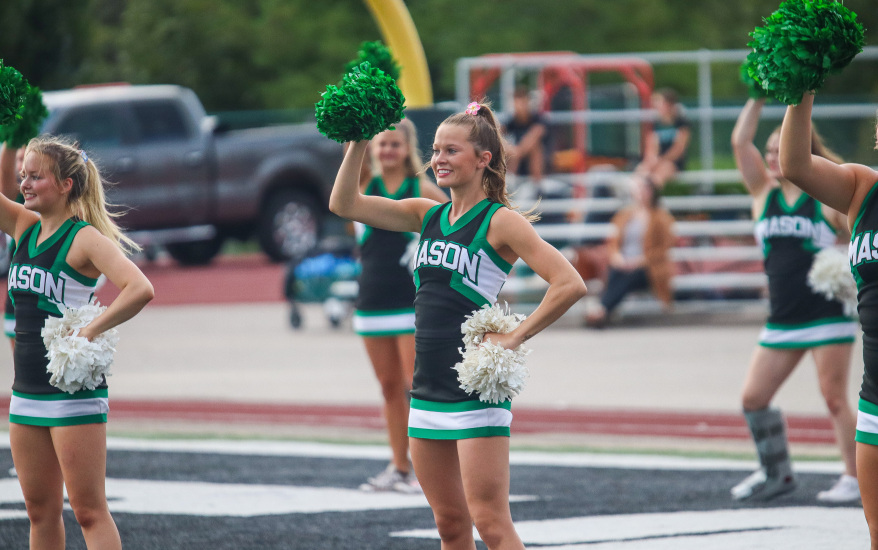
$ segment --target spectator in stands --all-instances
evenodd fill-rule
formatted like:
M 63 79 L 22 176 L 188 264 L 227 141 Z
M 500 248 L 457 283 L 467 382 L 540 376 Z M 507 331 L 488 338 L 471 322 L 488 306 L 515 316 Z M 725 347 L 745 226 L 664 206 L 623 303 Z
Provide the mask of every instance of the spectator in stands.
M 529 89 L 524 86 L 520 86 L 515 89 L 513 99 L 513 116 L 505 125 L 503 131 L 509 147 L 508 173 L 520 176 L 528 176 L 534 185 L 538 189 L 543 179 L 546 165 L 546 149 L 547 127 L 539 112 L 531 107 Z
M 846 216 L 817 202 L 782 176 L 779 163 L 780 128 L 768 137 L 764 158 L 753 142 L 764 101 L 750 99 L 740 114 L 732 134 L 732 144 L 737 165 L 747 188 L 753 197 L 752 213 L 756 222 L 756 238 L 763 248 L 765 270 L 768 277 L 770 312 L 745 378 L 742 399 L 744 415 L 753 436 L 761 468 L 730 490 L 735 500 L 766 500 L 794 490 L 796 483 L 789 457 L 782 413 L 770 404 L 776 393 L 808 351 L 815 360 L 821 390 L 832 420 L 845 469 L 840 479 L 828 490 L 818 493 L 817 500 L 829 503 L 851 502 L 859 499 L 855 458 L 855 422 L 847 392 L 852 347 L 858 328 L 856 322 L 845 315 L 842 304 L 813 291 L 808 284 L 808 274 L 817 250 L 837 245 L 837 233 L 848 236 Z M 818 133 L 803 128 L 804 135 L 811 135 L 810 151 L 835 166 L 842 161 L 822 144 Z
M 660 191 L 664 188 L 665 184 L 675 176 L 677 172 L 685 169 L 686 158 L 691 135 L 690 126 L 682 111 L 676 91 L 670 88 L 661 88 L 652 95 L 652 105 L 659 115 L 647 137 L 642 161 L 635 167 L 635 174 L 649 181 Z
M 660 194 L 650 182 L 644 180 L 634 182 L 633 196 L 635 203 L 619 211 L 611 220 L 615 230 L 613 236 L 608 239 L 609 268 L 606 287 L 601 295 L 599 307 L 587 314 L 586 321 L 589 326 L 600 328 L 605 326 L 612 311 L 631 291 L 651 289 L 653 293 L 662 303 L 665 310 L 669 311 L 672 306 L 671 280 L 673 273 L 673 267 L 668 252 L 674 241 L 673 228 L 673 218 L 669 212 L 659 205 Z

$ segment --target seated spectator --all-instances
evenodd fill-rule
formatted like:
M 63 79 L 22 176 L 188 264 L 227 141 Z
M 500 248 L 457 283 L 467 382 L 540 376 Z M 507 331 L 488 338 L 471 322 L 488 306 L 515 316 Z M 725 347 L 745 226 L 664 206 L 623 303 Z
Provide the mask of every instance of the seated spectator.
M 504 134 L 509 146 L 509 159 L 507 165 L 507 174 L 514 174 L 520 176 L 529 176 L 533 184 L 538 188 L 543 179 L 545 171 L 547 155 L 546 150 L 547 127 L 538 111 L 531 108 L 529 90 L 525 87 L 519 87 L 514 90 L 513 103 L 513 115 L 503 128 Z
M 684 170 L 691 133 L 690 126 L 683 114 L 675 91 L 669 88 L 662 88 L 652 95 L 652 106 L 658 113 L 658 118 L 647 138 L 643 158 L 635 169 L 635 174 L 648 180 L 660 191 L 664 188 L 665 184 L 675 176 L 678 171 Z
M 669 256 L 669 250 L 674 242 L 673 227 L 674 220 L 670 213 L 659 205 L 659 194 L 653 185 L 646 181 L 636 182 L 633 192 L 635 203 L 624 208 L 614 215 L 611 221 L 615 228 L 614 234 L 607 242 L 609 265 L 606 287 L 601 295 L 599 307 L 587 314 L 586 321 L 589 326 L 600 328 L 605 326 L 610 315 L 628 293 L 633 291 L 650 289 L 662 303 L 665 310 L 669 311 L 672 306 L 671 280 L 674 268 Z

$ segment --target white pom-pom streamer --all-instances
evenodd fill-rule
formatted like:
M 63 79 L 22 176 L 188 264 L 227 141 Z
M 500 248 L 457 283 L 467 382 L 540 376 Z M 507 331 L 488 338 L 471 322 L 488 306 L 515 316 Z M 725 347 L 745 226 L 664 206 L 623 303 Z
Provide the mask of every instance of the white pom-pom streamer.
M 65 308 L 62 317 L 48 317 L 41 332 L 49 360 L 47 371 L 51 373 L 50 384 L 61 390 L 72 394 L 84 388 L 92 390 L 102 383 L 104 377 L 110 375 L 110 370 L 119 336 L 115 328 L 106 331 L 96 337 L 91 341 L 78 335 L 79 330 L 87 325 L 106 309 L 94 301 L 79 308 Z
M 815 255 L 812 265 L 808 273 L 808 283 L 812 290 L 831 300 L 837 300 L 843 304 L 845 315 L 852 316 L 856 315 L 857 301 L 857 287 L 850 270 L 849 260 L 841 251 L 832 247 L 823 249 Z
M 528 374 L 523 358 L 532 351 L 523 344 L 512 350 L 496 344 L 482 341 L 485 333 L 507 333 L 518 327 L 526 316 L 519 314 L 513 314 L 496 304 L 490 307 L 486 306 L 473 312 L 461 326 L 465 348 L 460 350 L 464 361 L 455 364 L 461 388 L 469 394 L 478 393 L 480 401 L 492 403 L 499 403 L 510 400 L 521 392 Z

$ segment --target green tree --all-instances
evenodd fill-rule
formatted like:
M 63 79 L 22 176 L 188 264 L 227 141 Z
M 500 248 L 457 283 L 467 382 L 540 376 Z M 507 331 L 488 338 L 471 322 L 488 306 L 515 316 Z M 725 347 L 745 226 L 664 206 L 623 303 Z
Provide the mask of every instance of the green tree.
M 72 86 L 76 83 L 78 70 L 89 52 L 89 34 L 91 26 L 87 8 L 90 0 L 17 0 L 0 2 L 0 21 L 4 21 L 0 36 L 0 57 L 5 64 L 16 68 L 34 85 L 47 89 Z

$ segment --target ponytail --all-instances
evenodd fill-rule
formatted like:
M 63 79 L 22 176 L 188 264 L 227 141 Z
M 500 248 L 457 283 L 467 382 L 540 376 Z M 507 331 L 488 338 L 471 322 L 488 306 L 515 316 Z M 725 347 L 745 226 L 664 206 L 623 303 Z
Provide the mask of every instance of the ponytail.
M 469 129 L 469 141 L 474 147 L 477 155 L 485 151 L 491 152 L 491 159 L 484 172 L 482 183 L 483 190 L 489 199 L 502 204 L 513 210 L 520 211 L 517 207 L 511 205 L 506 185 L 507 161 L 508 155 L 498 122 L 489 104 L 485 102 L 472 102 L 467 108 L 465 112 L 452 115 L 445 119 L 442 124 L 461 126 Z M 539 219 L 538 215 L 528 211 L 522 213 L 529 221 L 533 222 Z
M 93 226 L 102 234 L 114 242 L 125 253 L 140 251 L 141 247 L 123 233 L 114 220 L 123 214 L 107 210 L 112 206 L 105 201 L 104 182 L 95 163 L 76 145 L 55 137 L 39 137 L 31 140 L 27 146 L 27 153 L 33 152 L 53 161 L 52 172 L 57 182 L 70 178 L 73 183 L 66 201 L 72 214 Z

